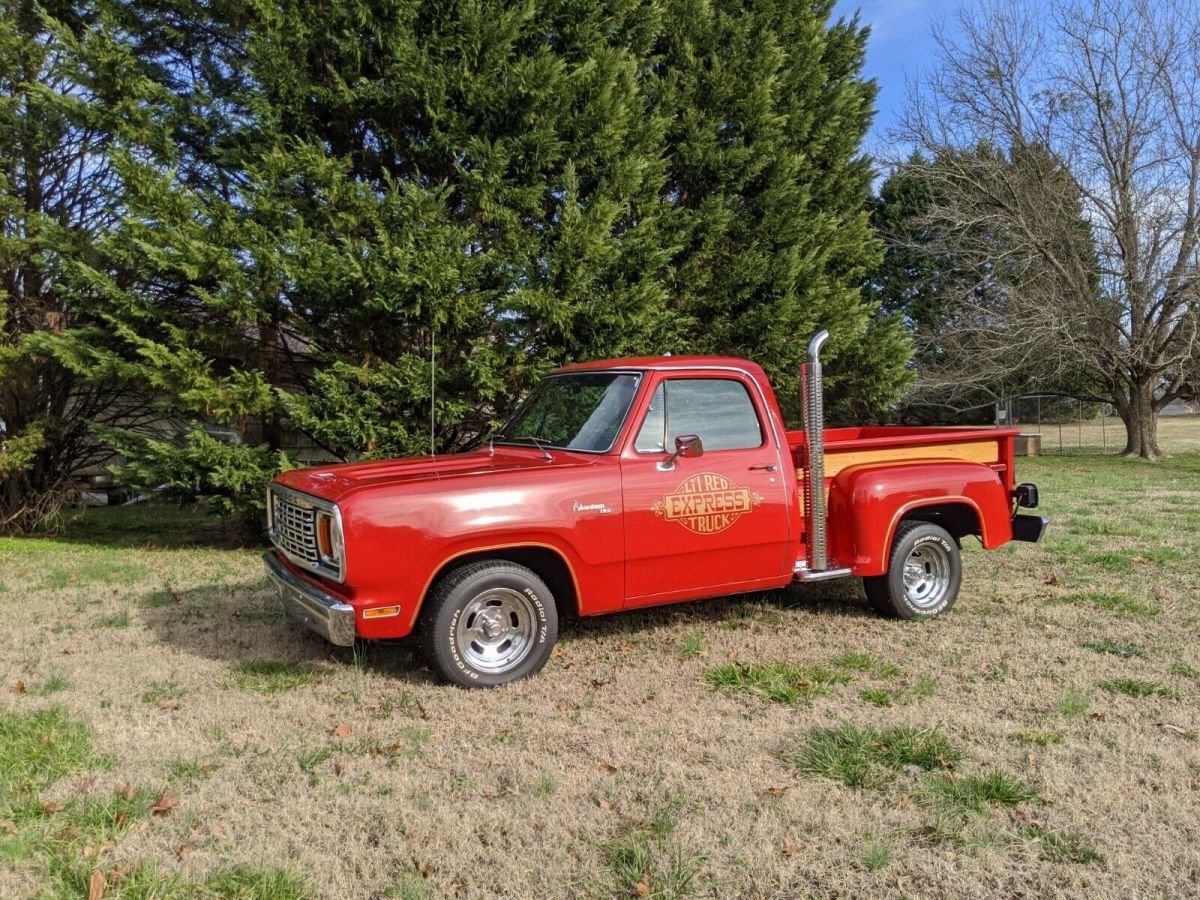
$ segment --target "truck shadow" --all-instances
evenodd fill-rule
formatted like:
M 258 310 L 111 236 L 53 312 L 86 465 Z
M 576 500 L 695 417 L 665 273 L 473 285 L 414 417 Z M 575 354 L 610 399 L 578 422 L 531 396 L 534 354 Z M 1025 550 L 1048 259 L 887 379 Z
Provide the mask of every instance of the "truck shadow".
M 361 642 L 355 647 L 335 647 L 285 616 L 265 578 L 179 590 L 161 590 L 141 596 L 136 617 L 163 643 L 187 654 L 239 665 L 265 659 L 307 667 L 360 665 L 389 676 L 418 684 L 437 680 L 422 664 L 413 640 Z M 768 621 L 773 627 L 803 629 L 807 617 L 873 618 L 857 579 L 760 593 L 734 595 L 594 617 L 564 616 L 560 622 L 560 641 L 609 640 L 619 643 L 663 631 L 673 633 L 697 625 L 726 623 L 733 628 L 752 621 Z

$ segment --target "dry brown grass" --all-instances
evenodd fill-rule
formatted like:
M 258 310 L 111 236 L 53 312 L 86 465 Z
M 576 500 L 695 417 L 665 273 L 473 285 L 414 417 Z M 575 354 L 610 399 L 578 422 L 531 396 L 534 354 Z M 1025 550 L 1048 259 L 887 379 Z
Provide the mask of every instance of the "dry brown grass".
M 94 512 L 65 539 L 0 542 L 1 712 L 19 724 L 35 711 L 59 705 L 93 733 L 91 756 L 34 796 L 52 805 L 12 835 L 0 823 L 0 895 L 72 894 L 78 884 L 60 870 L 110 872 L 109 896 L 220 895 L 231 866 L 286 869 L 320 897 L 627 896 L 640 885 L 652 896 L 1185 896 L 1200 892 L 1199 713 L 1200 456 L 1192 451 L 1158 465 L 1083 456 L 1024 461 L 1019 475 L 1039 482 L 1053 526 L 1044 545 L 969 552 L 963 594 L 953 615 L 922 626 L 870 615 L 853 581 L 769 597 L 725 599 L 565 624 L 559 649 L 542 676 L 493 692 L 468 692 L 436 683 L 401 647 L 369 646 L 359 655 L 332 648 L 279 618 L 255 550 L 187 547 L 194 521 L 159 511 Z M 888 757 L 859 789 L 805 769 L 803 748 L 869 754 L 886 750 L 862 734 L 937 734 L 962 759 Z M 96 846 L 62 834 L 55 805 L 108 798 L 126 782 L 151 799 L 165 789 L 179 806 L 110 822 Z M 793 704 L 710 684 L 711 674 L 734 661 L 749 667 L 779 663 L 840 674 Z M 249 880 L 248 896 L 295 896 L 294 884 Z M 1123 680 L 1168 688 L 1143 697 L 1106 689 Z

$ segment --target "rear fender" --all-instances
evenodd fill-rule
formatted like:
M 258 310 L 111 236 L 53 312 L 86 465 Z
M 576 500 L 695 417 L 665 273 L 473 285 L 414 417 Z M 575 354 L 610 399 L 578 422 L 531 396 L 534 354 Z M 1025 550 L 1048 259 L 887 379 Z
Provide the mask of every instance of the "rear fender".
M 849 565 L 856 576 L 885 575 L 892 541 L 897 527 L 906 517 L 937 519 L 933 515 L 940 506 L 958 526 L 956 537 L 977 532 L 985 548 L 991 549 L 1012 540 L 1010 502 L 998 472 L 983 464 L 950 460 L 932 460 L 895 464 L 867 465 L 844 468 L 831 482 L 829 508 L 831 555 L 842 565 Z

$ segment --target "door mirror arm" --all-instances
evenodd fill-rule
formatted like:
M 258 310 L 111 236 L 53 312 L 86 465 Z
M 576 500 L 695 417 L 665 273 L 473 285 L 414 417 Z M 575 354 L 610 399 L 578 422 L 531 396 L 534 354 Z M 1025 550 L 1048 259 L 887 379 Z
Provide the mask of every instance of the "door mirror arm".
M 675 451 L 666 458 L 658 463 L 658 470 L 663 471 L 672 471 L 675 467 L 676 458 L 698 458 L 704 455 L 704 449 L 701 437 L 695 434 L 677 435 L 674 441 Z

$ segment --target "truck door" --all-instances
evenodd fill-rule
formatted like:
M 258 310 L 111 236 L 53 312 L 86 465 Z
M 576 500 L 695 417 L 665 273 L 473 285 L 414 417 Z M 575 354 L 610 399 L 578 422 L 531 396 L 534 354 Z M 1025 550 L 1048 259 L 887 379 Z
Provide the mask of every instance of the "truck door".
M 790 577 L 788 557 L 790 519 L 780 453 L 758 390 L 745 374 L 723 371 L 708 373 L 661 373 L 621 458 L 626 560 L 626 607 L 632 607 L 770 586 Z M 676 435 L 699 434 L 703 443 L 703 456 L 665 463 L 674 447 Z

